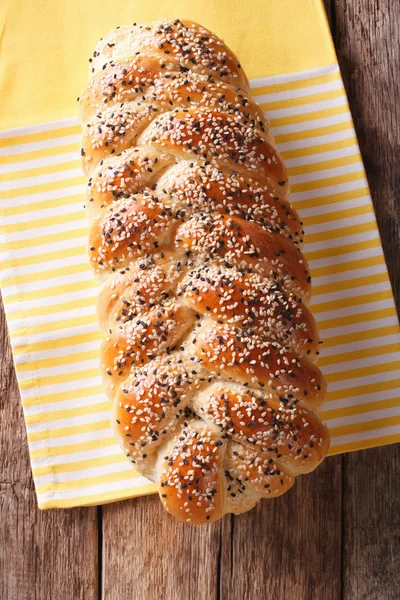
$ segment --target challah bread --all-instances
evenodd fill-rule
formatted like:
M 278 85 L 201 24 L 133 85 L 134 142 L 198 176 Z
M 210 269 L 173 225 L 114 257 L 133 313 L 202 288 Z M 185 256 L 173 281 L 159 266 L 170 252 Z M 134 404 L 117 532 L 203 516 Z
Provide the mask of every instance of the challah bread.
M 251 509 L 261 498 L 277 497 L 293 486 L 295 476 L 314 470 L 324 458 L 329 446 L 329 433 L 315 412 L 325 400 L 326 383 L 315 363 L 319 346 L 318 330 L 308 306 L 311 294 L 311 280 L 306 259 L 302 254 L 303 234 L 301 219 L 290 204 L 287 171 L 273 143 L 268 121 L 250 94 L 249 83 L 235 55 L 213 34 L 193 22 L 176 20 L 117 28 L 100 41 L 90 61 L 90 80 L 81 97 L 83 129 L 81 156 L 84 171 L 88 178 L 87 205 L 90 220 L 89 255 L 93 269 L 102 284 L 98 302 L 98 317 L 105 336 L 100 353 L 105 387 L 112 403 L 112 423 L 125 453 L 138 471 L 157 484 L 162 503 L 169 512 L 187 523 L 214 521 L 229 512 L 240 513 Z

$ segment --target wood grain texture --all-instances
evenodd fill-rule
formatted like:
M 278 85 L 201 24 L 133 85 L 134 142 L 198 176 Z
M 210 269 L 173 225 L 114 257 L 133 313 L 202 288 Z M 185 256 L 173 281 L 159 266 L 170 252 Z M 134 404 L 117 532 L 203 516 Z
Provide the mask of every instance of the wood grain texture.
M 400 446 L 393 445 L 382 448 L 350 454 L 343 457 L 343 485 L 346 490 L 343 503 L 343 565 L 342 580 L 343 600 L 398 600 L 400 587 L 400 571 L 399 567 L 400 551 Z
M 188 526 L 178 522 L 164 511 L 157 495 L 103 506 L 103 587 L 104 598 L 108 600 L 122 600 L 134 598 L 138 600 L 154 600 L 162 598 L 170 600 L 208 600 L 216 597 L 220 567 L 219 554 L 221 540 L 222 522 L 200 527 Z
M 278 499 L 262 501 L 254 510 L 239 516 L 232 516 L 230 526 L 223 529 L 220 587 L 220 598 L 232 600 L 253 599 L 306 600 L 310 599 L 327 600 L 341 600 L 341 501 L 342 497 L 341 482 L 341 456 L 328 458 L 315 473 L 297 479 L 294 488 Z
M 2 306 L 0 305 L 0 409 L 1 413 L 0 444 L 1 467 L 0 492 L 0 600 L 52 600 L 56 598 L 62 600 L 71 599 L 93 600 L 98 598 L 98 532 L 96 508 L 86 509 L 38 511 L 29 460 L 25 429 L 22 412 Z
M 239 517 L 229 516 L 218 523 L 198 528 L 183 526 L 164 513 L 157 497 L 143 498 L 96 508 L 41 512 L 37 509 L 28 456 L 24 424 L 3 315 L 0 310 L 0 386 L 1 408 L 0 453 L 2 462 L 0 488 L 0 600 L 51 599 L 160 600 L 210 600 L 273 600 L 390 600 L 398 598 L 399 580 L 400 447 L 393 446 L 329 458 L 315 473 L 297 480 L 295 488 L 281 498 L 260 503 L 254 511 Z M 396 297 L 400 295 L 399 229 L 400 225 L 400 167 L 398 159 L 400 140 L 400 107 L 398 85 L 400 66 L 400 0 L 324 0 L 340 63 L 370 184 L 384 249 Z M 98 524 L 101 542 L 98 546 Z
M 339 60 L 368 177 L 388 268 L 399 310 L 400 292 L 400 168 L 398 159 L 400 146 L 400 109 L 399 90 L 400 54 L 400 0 L 335 0 L 333 14 L 335 23 L 333 31 Z M 399 597 L 400 581 L 400 445 L 349 454 L 343 458 L 343 487 L 345 491 L 343 502 L 343 565 L 342 580 L 343 600 L 394 600 Z
M 398 308 L 400 297 L 400 260 L 399 253 L 400 231 L 400 171 L 398 158 L 400 146 L 400 108 L 399 85 L 400 61 L 400 0 L 332 0 L 333 14 L 333 35 L 344 82 L 349 99 L 352 114 L 370 186 L 384 251 Z
M 182 525 L 164 513 L 157 496 L 103 506 L 103 569 L 104 597 L 111 600 L 126 599 L 133 589 L 137 600 L 164 598 L 171 600 L 207 600 L 211 598 L 238 600 L 245 598 L 271 598 L 304 600 L 312 597 L 324 600 L 339 600 L 341 591 L 340 575 L 341 561 L 341 457 L 332 457 L 326 461 L 317 473 L 297 480 L 295 488 L 277 500 L 263 501 L 251 512 L 238 517 L 228 516 L 212 526 L 194 527 Z

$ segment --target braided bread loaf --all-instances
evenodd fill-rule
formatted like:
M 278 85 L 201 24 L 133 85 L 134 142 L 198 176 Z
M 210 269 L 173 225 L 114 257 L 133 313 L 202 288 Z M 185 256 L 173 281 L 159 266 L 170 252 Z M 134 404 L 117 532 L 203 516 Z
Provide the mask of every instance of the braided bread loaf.
M 315 412 L 324 401 L 326 386 L 323 376 L 313 362 L 318 354 L 319 338 L 314 319 L 307 306 L 311 295 L 311 278 L 301 248 L 303 240 L 302 222 L 290 204 L 287 171 L 274 146 L 267 119 L 250 94 L 249 84 L 234 54 L 214 35 L 196 23 L 177 21 L 116 28 L 100 41 L 91 59 L 90 80 L 81 98 L 83 129 L 81 160 L 88 179 L 87 206 L 91 221 L 89 255 L 95 273 L 102 283 L 98 304 L 99 321 L 105 335 L 100 354 L 106 390 L 112 402 L 112 422 L 125 452 L 138 471 L 156 483 L 165 509 L 187 523 L 214 521 L 227 512 L 241 513 L 250 509 L 262 498 L 275 497 L 290 489 L 297 474 L 310 472 L 326 457 L 330 435 Z

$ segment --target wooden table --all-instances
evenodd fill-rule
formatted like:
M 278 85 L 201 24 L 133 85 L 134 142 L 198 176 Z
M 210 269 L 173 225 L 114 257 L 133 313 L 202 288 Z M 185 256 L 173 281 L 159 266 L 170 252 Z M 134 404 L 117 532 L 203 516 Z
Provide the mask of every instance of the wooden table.
M 279 499 L 261 502 L 256 509 L 240 517 L 230 515 L 214 525 L 195 528 L 181 525 L 164 513 L 156 496 L 99 507 L 38 512 L 29 462 L 24 423 L 3 313 L 0 313 L 0 383 L 1 411 L 0 455 L 3 464 L 0 486 L 0 600 L 68 600 L 104 598 L 108 600 L 208 600 L 212 599 L 231 600 L 387 600 L 400 598 L 400 504 L 400 448 L 392 446 L 330 458 L 312 475 L 299 479 L 292 491 Z M 326 0 L 327 10 L 370 184 L 388 266 L 396 297 L 400 299 L 399 225 L 400 221 L 400 91 L 398 82 L 400 66 L 400 0 Z

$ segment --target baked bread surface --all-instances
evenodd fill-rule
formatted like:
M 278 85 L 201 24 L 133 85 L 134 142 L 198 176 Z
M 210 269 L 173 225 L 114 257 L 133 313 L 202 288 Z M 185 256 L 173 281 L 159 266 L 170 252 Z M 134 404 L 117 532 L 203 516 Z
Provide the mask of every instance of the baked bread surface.
M 111 421 L 125 453 L 138 471 L 157 484 L 162 503 L 171 514 L 188 523 L 212 522 L 228 512 L 240 513 L 251 509 L 260 499 L 279 496 L 293 485 L 295 476 L 312 471 L 323 461 L 329 447 L 329 433 L 316 414 L 326 395 L 325 379 L 315 364 L 320 341 L 315 321 L 310 311 L 311 277 L 303 251 L 303 225 L 289 201 L 289 184 L 286 168 L 276 149 L 265 114 L 251 96 L 249 84 L 236 56 L 212 33 L 194 22 L 177 20 L 115 28 L 100 41 L 90 60 L 89 82 L 80 99 L 83 130 L 81 154 L 83 169 L 88 179 L 86 203 L 90 220 L 89 259 L 101 285 L 97 310 L 104 337 L 101 349 L 101 366 L 105 388 L 112 402 Z

